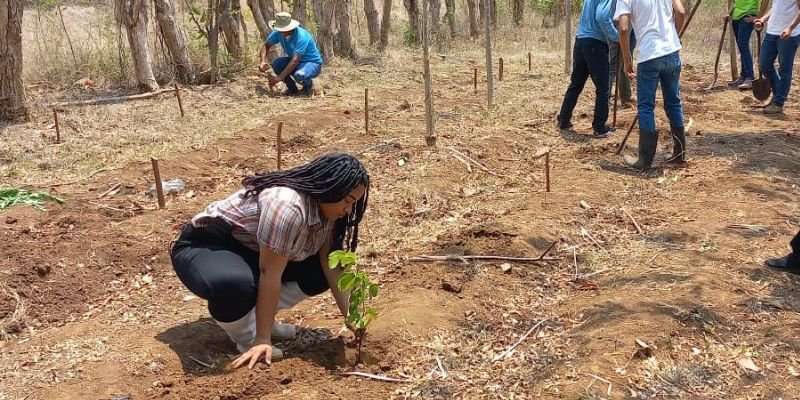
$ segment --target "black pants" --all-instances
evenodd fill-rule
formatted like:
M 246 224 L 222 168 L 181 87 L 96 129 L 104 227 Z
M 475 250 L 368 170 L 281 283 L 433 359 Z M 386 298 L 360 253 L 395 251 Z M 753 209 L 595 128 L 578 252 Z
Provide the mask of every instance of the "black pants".
M 596 89 L 594 116 L 592 125 L 595 130 L 603 129 L 607 122 L 609 111 L 608 99 L 609 87 L 609 52 L 608 45 L 604 42 L 596 39 L 586 38 L 578 38 L 575 43 L 573 51 L 573 64 L 570 84 L 567 90 L 557 119 L 561 123 L 569 122 L 571 118 L 579 97 L 584 88 L 587 79 L 591 77 Z
M 793 239 L 790 243 L 792 249 L 792 253 L 788 257 L 787 267 L 793 269 L 800 269 L 800 232 L 793 238 Z
M 181 281 L 192 293 L 208 301 L 208 309 L 213 318 L 221 322 L 233 322 L 243 317 L 255 306 L 260 272 L 259 265 L 259 253 L 243 245 L 231 235 L 231 226 L 221 219 L 216 219 L 203 228 L 196 228 L 189 224 L 185 226 L 172 248 L 171 255 L 174 270 Z M 281 278 L 282 282 L 297 282 L 300 290 L 311 297 L 330 289 L 320 263 L 319 254 L 298 262 L 288 262 Z

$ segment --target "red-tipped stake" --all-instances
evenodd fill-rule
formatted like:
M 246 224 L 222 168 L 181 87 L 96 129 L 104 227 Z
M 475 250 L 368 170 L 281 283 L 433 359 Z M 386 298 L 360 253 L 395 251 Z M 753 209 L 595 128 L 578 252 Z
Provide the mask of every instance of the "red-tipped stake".
M 165 208 L 165 201 L 163 191 L 162 183 L 159 169 L 158 160 L 154 158 L 151 158 L 151 161 L 154 173 L 157 196 L 159 208 L 161 209 Z
M 53 108 L 54 121 L 56 132 L 56 144 L 58 144 L 61 142 L 60 137 L 60 127 L 58 114 L 58 110 L 55 108 Z
M 550 192 L 551 190 L 550 177 L 550 152 L 545 153 L 545 168 L 546 168 L 545 172 L 546 192 Z
M 175 95 L 176 95 L 180 111 L 181 117 L 184 117 L 184 109 L 182 104 L 182 100 L 179 87 L 176 83 L 175 86 Z
M 282 152 L 281 145 L 281 138 L 283 123 L 281 120 L 279 123 L 278 121 L 276 145 L 277 151 L 277 170 L 281 170 L 281 150 Z

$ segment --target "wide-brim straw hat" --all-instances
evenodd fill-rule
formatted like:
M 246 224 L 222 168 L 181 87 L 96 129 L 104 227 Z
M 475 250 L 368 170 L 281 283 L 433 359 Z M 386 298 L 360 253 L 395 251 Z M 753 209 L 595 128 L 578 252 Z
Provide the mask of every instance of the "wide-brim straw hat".
M 288 32 L 293 30 L 300 26 L 299 21 L 293 19 L 290 13 L 286 12 L 280 12 L 275 15 L 275 20 L 271 20 L 268 25 L 273 31 L 282 32 Z

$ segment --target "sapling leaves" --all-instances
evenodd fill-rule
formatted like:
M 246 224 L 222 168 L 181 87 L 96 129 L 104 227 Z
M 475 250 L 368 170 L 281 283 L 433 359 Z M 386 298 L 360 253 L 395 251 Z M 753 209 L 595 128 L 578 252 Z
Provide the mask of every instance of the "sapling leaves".
M 358 257 L 355 253 L 338 250 L 329 253 L 329 268 L 334 269 L 340 267 L 344 269 L 338 280 L 337 285 L 340 291 L 350 291 L 348 310 L 348 314 L 346 318 L 346 323 L 355 328 L 356 341 L 359 351 L 358 359 L 360 360 L 361 348 L 366 332 L 367 327 L 377 318 L 377 309 L 367 306 L 366 302 L 376 297 L 379 291 L 379 286 L 372 283 L 365 271 L 358 269 Z

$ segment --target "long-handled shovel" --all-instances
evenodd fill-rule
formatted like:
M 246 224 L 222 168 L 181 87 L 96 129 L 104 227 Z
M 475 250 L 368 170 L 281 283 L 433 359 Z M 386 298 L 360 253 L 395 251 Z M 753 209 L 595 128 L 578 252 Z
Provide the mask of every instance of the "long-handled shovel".
M 719 63 L 726 36 L 728 23 L 726 20 L 723 26 L 722 35 L 719 42 L 717 54 L 716 55 L 714 71 L 714 77 L 712 83 L 705 90 L 710 90 L 713 88 L 717 81 L 719 73 Z
M 620 55 L 617 60 L 617 67 L 615 84 L 615 88 L 613 110 L 612 127 L 616 127 L 617 117 L 618 104 L 619 90 L 620 80 L 622 76 L 622 64 L 623 62 L 621 57 L 621 53 L 618 52 Z
M 625 136 L 619 145 L 615 153 L 616 155 L 620 155 L 633 129 L 638 122 L 638 114 L 637 114 L 629 127 Z M 679 39 L 682 38 L 686 30 L 693 18 L 702 0 L 698 0 L 692 9 L 686 21 L 681 29 L 679 33 Z
M 757 61 L 758 65 L 759 73 L 759 78 L 752 82 L 753 96 L 760 101 L 764 101 L 768 99 L 771 93 L 771 85 L 769 81 L 763 77 L 763 72 L 761 69 L 760 62 Z M 761 29 L 756 30 L 757 38 L 757 60 L 760 60 L 761 40 L 762 40 Z

